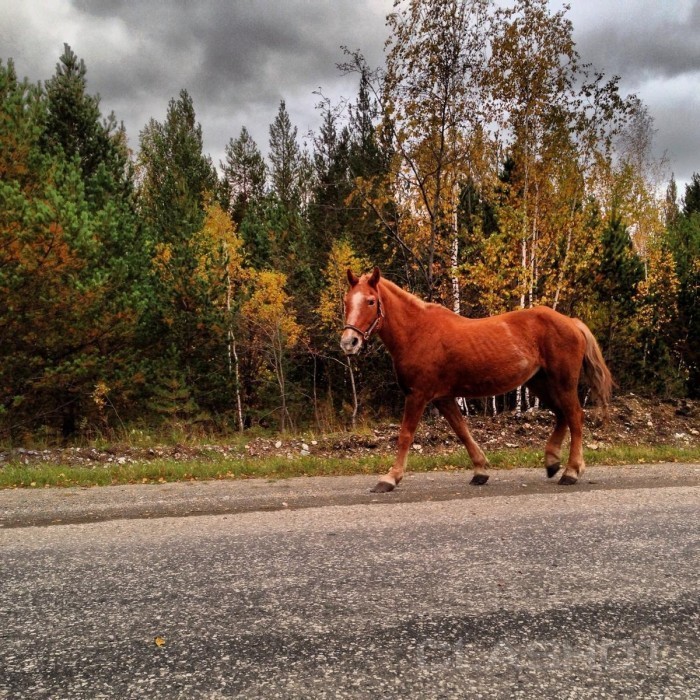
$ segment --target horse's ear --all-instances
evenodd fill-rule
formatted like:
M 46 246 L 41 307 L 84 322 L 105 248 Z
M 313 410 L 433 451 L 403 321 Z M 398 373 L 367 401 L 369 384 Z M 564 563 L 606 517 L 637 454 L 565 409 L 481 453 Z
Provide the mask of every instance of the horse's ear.
M 353 273 L 351 269 L 347 268 L 347 278 L 349 283 L 351 287 L 353 287 L 357 285 L 359 281 L 359 278 Z
M 376 288 L 381 276 L 380 270 L 376 265 L 373 270 L 372 274 L 368 282 L 371 287 Z

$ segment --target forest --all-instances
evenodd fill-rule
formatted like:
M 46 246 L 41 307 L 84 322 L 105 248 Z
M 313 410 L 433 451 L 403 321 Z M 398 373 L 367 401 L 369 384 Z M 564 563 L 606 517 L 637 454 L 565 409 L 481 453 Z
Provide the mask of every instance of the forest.
M 271 125 L 265 154 L 244 126 L 225 144 L 225 159 L 216 165 L 205 152 L 193 100 L 185 89 L 170 100 L 164 121 L 149 120 L 132 143 L 115 115 L 102 115 L 99 96 L 88 91 L 87 66 L 66 44 L 53 75 L 37 85 L 19 78 L 11 57 L 0 63 L 0 440 L 17 443 L 36 435 L 51 440 L 123 435 L 132 429 L 216 433 L 254 429 L 331 431 L 396 415 L 403 403 L 388 356 L 378 341 L 352 365 L 338 349 L 347 267 L 359 272 L 379 265 L 383 274 L 414 293 L 473 318 L 543 304 L 584 320 L 596 334 L 619 390 L 663 398 L 700 396 L 700 174 L 679 189 L 664 160 L 653 158 L 654 122 L 637 96 L 621 94 L 618 76 L 605 76 L 578 56 L 567 11 L 553 12 L 545 0 L 517 0 L 504 9 L 491 0 L 405 0 L 389 16 L 384 65 L 370 66 L 361 53 L 347 50 L 339 70 L 356 77 L 356 96 L 336 103 L 318 94 L 319 130 L 301 139 L 282 101 Z M 522 391 L 469 404 L 474 411 L 525 410 L 532 399 Z

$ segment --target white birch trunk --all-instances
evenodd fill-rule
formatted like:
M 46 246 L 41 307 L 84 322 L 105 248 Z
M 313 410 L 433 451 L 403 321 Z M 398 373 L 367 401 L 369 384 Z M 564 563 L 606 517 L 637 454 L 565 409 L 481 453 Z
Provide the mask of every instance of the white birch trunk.
M 495 417 L 497 413 L 495 396 L 489 396 L 487 402 L 487 410 L 492 414 L 490 415 Z
M 230 337 L 231 341 L 232 352 L 234 360 L 234 372 L 236 403 L 238 417 L 239 429 L 240 433 L 244 431 L 244 422 L 242 408 L 242 404 L 240 388 L 239 360 L 237 352 L 235 339 L 232 333 Z
M 228 374 L 230 379 L 233 374 L 234 383 L 239 433 L 244 431 L 244 426 L 240 388 L 239 359 L 237 354 L 236 343 L 231 323 L 232 293 L 232 286 L 230 276 L 227 270 L 226 279 L 227 288 L 226 299 L 226 307 L 228 320 L 227 339 L 227 352 Z
M 460 291 L 458 274 L 459 254 L 458 227 L 458 221 L 457 206 L 455 201 L 453 208 L 454 209 L 453 220 L 453 235 L 451 255 L 451 279 L 453 298 L 453 311 L 457 314 L 461 314 Z M 457 402 L 463 415 L 468 415 L 468 407 L 466 399 L 462 397 L 458 397 Z

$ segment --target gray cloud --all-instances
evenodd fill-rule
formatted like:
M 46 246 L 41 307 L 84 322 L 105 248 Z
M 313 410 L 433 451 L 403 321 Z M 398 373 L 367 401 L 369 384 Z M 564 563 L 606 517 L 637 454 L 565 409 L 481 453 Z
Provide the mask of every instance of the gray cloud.
M 693 172 L 700 171 L 700 135 L 696 126 L 700 118 L 700 0 L 675 0 L 667 3 L 654 0 L 627 0 L 616 2 L 605 0 L 586 0 L 572 3 L 571 16 L 578 50 L 584 61 L 590 61 L 608 75 L 619 75 L 622 90 L 639 96 L 649 108 L 656 127 L 655 149 L 657 157 L 667 156 L 669 174 L 672 170 L 680 183 L 689 181 Z
M 217 163 L 228 140 L 246 126 L 263 151 L 267 151 L 268 129 L 283 98 L 301 135 L 318 124 L 313 91 L 320 87 L 331 97 L 355 97 L 356 81 L 340 75 L 334 66 L 343 59 L 340 44 L 363 50 L 372 66 L 382 63 L 382 45 L 386 36 L 385 16 L 392 8 L 393 0 L 206 0 L 169 2 L 161 0 L 0 0 L 0 50 L 3 58 L 14 57 L 19 73 L 35 80 L 51 77 L 65 40 L 87 64 L 90 91 L 101 93 L 103 112 L 113 111 L 125 123 L 132 147 L 137 148 L 139 132 L 151 117 L 163 120 L 169 100 L 185 87 L 192 95 L 205 138 L 205 148 Z M 700 170 L 700 135 L 697 131 L 700 85 L 700 0 L 674 0 L 673 4 L 647 0 L 572 0 L 570 15 L 581 57 L 609 75 L 621 74 L 623 90 L 639 94 L 656 120 L 658 153 L 667 151 L 678 180 L 688 180 L 693 170 Z M 560 0 L 550 0 L 553 10 L 562 7 Z
M 125 123 L 132 147 L 137 147 L 139 132 L 150 117 L 163 120 L 169 100 L 185 88 L 192 96 L 204 132 L 205 146 L 217 163 L 227 141 L 245 125 L 265 151 L 269 127 L 283 98 L 301 135 L 318 123 L 313 92 L 321 86 L 329 95 L 355 96 L 356 84 L 340 75 L 335 64 L 343 60 L 341 44 L 362 49 L 373 63 L 380 62 L 385 34 L 384 17 L 391 8 L 391 0 L 218 0 L 187 2 L 88 0 L 56 0 L 51 13 L 44 12 L 45 4 L 37 0 L 25 0 L 22 10 L 12 5 L 7 12 L 13 40 L 1 44 L 16 61 L 18 71 L 33 80 L 51 77 L 64 40 L 87 62 L 89 90 L 101 94 L 103 111 L 112 111 Z M 0 9 L 13 1 L 0 0 Z
M 682 15 L 671 18 L 665 18 L 655 22 L 645 22 L 643 17 L 638 17 L 628 23 L 616 26 L 606 25 L 590 28 L 578 34 L 578 44 L 582 53 L 594 60 L 596 64 L 606 66 L 609 72 L 622 76 L 627 84 L 641 84 L 649 78 L 658 77 L 670 78 L 700 71 L 700 3 L 696 3 L 692 13 L 686 19 Z

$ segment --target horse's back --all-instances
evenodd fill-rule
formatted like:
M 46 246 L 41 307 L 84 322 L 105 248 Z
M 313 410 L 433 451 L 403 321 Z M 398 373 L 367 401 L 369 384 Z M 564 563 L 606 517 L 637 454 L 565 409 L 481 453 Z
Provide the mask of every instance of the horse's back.
M 482 344 L 497 348 L 496 353 L 504 359 L 510 356 L 528 357 L 544 369 L 554 369 L 564 364 L 581 364 L 585 348 L 585 339 L 575 320 L 546 306 L 538 306 L 533 308 L 516 310 L 474 321 L 471 325 L 464 325 L 465 332 L 472 333 L 481 338 Z
M 504 393 L 527 382 L 542 368 L 554 376 L 577 376 L 582 362 L 585 342 L 582 334 L 571 319 L 547 307 L 518 310 L 480 319 L 465 318 L 439 305 L 425 304 L 420 323 L 407 324 L 409 334 L 404 344 L 394 348 L 393 359 L 399 383 L 406 388 L 421 388 L 427 395 L 476 397 Z

